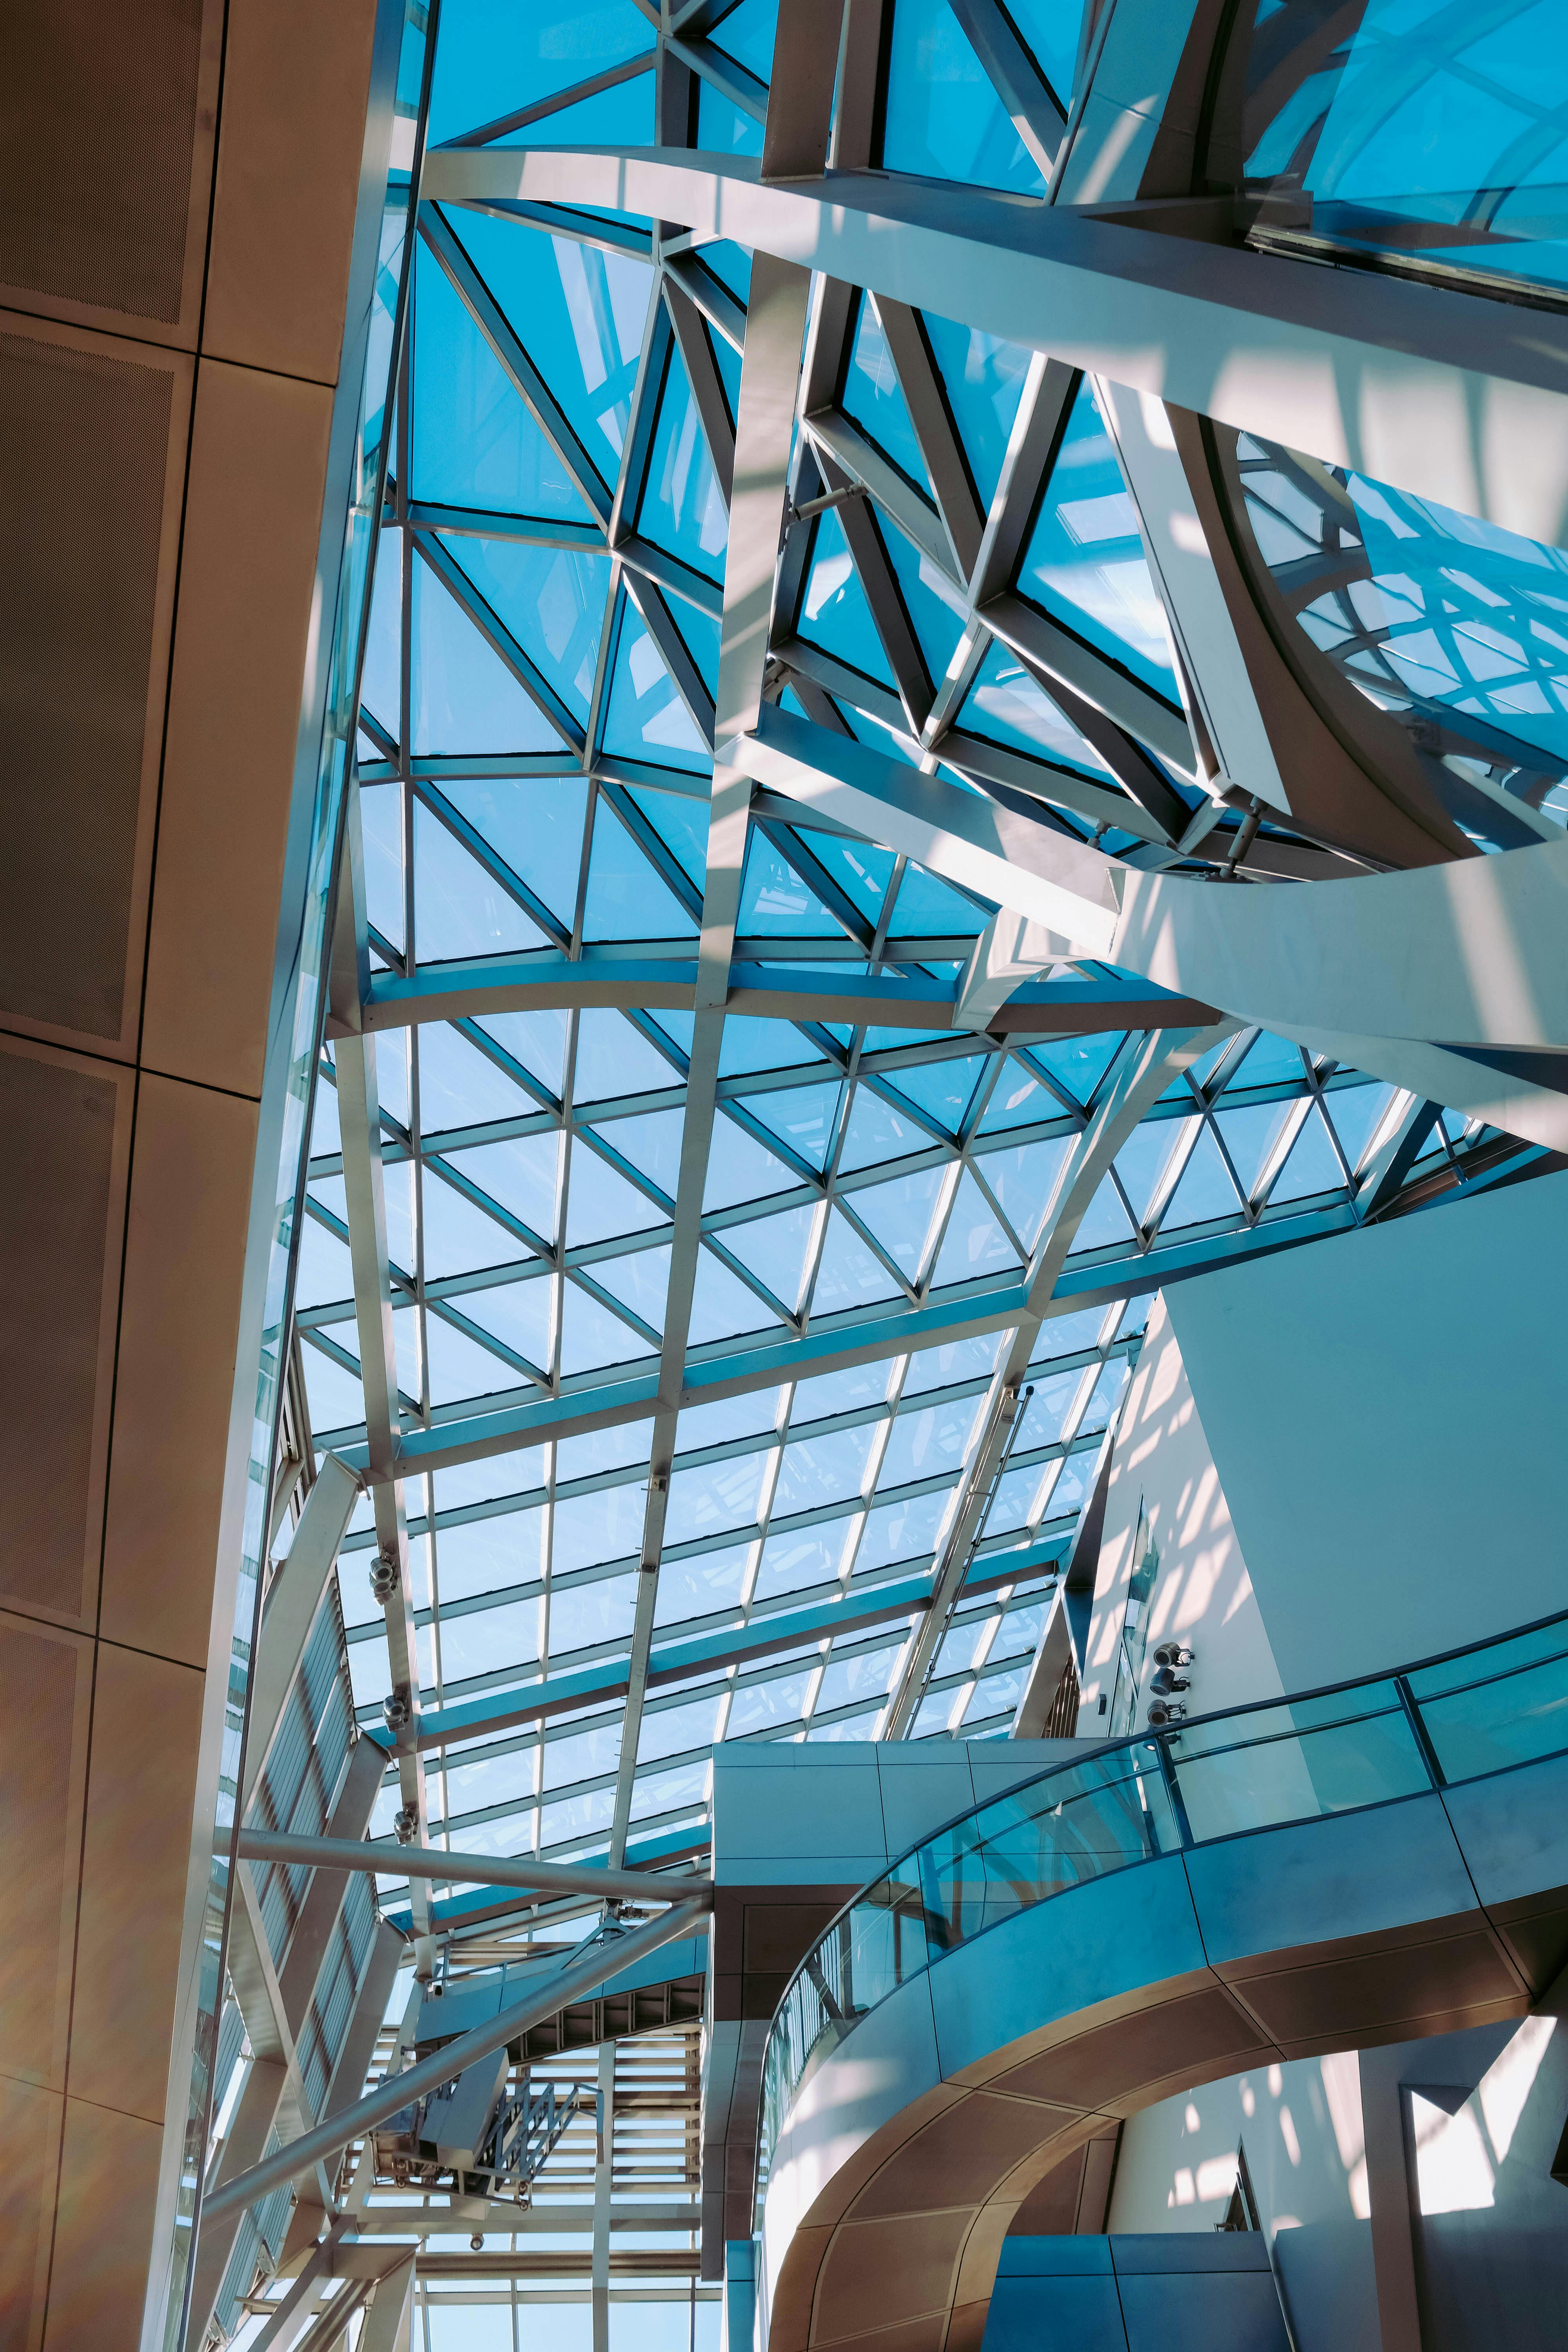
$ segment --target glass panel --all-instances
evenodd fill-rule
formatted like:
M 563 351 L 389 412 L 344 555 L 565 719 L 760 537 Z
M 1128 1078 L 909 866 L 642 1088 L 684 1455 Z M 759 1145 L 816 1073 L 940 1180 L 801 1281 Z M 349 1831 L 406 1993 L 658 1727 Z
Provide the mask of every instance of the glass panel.
M 1416 1793 L 1431 1786 L 1429 1774 L 1393 1684 L 1384 1683 L 1221 1719 L 1170 1734 L 1169 1747 L 1194 1839 L 1199 1843 L 1244 1831 L 1351 1810 Z
M 1179 699 L 1164 614 L 1145 560 L 1137 513 L 1088 381 L 1079 388 L 1019 576 L 1019 590 L 1172 702 Z
M 1317 0 L 1257 0 L 1237 24 L 1244 61 L 1227 73 L 1208 161 L 1211 178 L 1268 197 L 1254 238 L 1395 258 L 1405 269 L 1507 282 L 1558 290 L 1568 285 L 1568 52 L 1558 0 L 1467 10 L 1447 0 L 1363 0 L 1328 17 Z
M 893 19 L 882 162 L 885 168 L 1044 196 L 1045 176 L 1020 141 L 999 97 L 946 0 L 899 0 Z

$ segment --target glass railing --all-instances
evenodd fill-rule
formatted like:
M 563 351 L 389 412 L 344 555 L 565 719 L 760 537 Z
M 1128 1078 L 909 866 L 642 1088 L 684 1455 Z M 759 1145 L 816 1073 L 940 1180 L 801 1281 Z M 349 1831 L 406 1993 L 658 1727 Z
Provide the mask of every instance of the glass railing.
M 1568 1613 L 1540 1624 L 1387 1675 L 1193 1720 L 1110 1743 L 1037 1775 L 926 1838 L 851 1900 L 809 1951 L 788 1985 L 771 2028 L 763 2065 L 758 2196 L 788 2107 L 809 2075 L 899 1986 L 1015 1914 L 1143 1861 L 1254 1831 L 1363 1810 L 1568 1751 Z

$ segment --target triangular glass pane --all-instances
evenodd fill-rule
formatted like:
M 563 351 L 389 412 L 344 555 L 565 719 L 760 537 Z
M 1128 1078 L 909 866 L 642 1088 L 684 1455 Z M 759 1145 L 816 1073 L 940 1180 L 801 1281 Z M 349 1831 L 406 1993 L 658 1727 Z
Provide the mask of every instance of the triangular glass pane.
M 727 52 L 764 85 L 771 78 L 774 41 L 780 0 L 740 0 L 740 4 L 713 26 L 709 37 L 713 45 Z
M 372 926 L 401 950 L 405 943 L 405 915 L 402 788 L 396 784 L 361 787 L 360 803 L 368 920 Z
M 1326 1107 L 1352 1170 L 1358 1167 L 1396 1090 L 1385 1084 L 1374 1083 L 1347 1087 L 1336 1087 L 1327 1095 Z
M 682 1111 L 673 1109 L 607 1121 L 595 1129 L 607 1144 L 673 1201 L 678 1190 L 683 1120 Z
M 718 1210 L 795 1189 L 801 1181 L 797 1172 L 773 1155 L 735 1120 L 725 1115 L 721 1106 L 713 1125 L 702 1202 L 704 1212 Z
M 362 1381 L 313 1344 L 306 1344 L 301 1350 L 312 1433 L 318 1433 L 342 1428 L 363 1427 L 366 1419 Z
M 897 0 L 890 50 L 882 165 L 891 170 L 1044 196 L 1047 185 L 1039 168 L 1021 142 L 1002 102 L 946 0 Z
M 817 519 L 809 572 L 798 622 L 799 635 L 863 674 L 892 688 L 896 684 L 865 593 L 854 566 L 848 542 L 836 513 L 830 509 Z
M 721 580 L 728 533 L 728 514 L 680 351 L 672 340 L 659 404 L 658 416 L 637 517 L 637 528 L 646 538 L 715 581 Z
M 596 520 L 537 421 L 495 357 L 433 255 L 422 248 L 416 255 L 413 371 L 411 486 L 414 497 L 436 504 L 541 520 L 591 524 Z
M 997 488 L 1032 352 L 976 328 L 963 326 L 928 312 L 922 314 L 923 323 L 983 506 L 988 509 Z
M 919 746 L 903 730 L 895 727 L 879 714 L 858 709 L 840 695 L 834 703 L 856 740 L 872 746 L 885 756 L 894 758 L 912 766 L 918 766 L 921 755 Z
M 620 1012 L 604 1007 L 584 1009 L 580 1014 L 573 1098 L 579 1105 L 679 1086 L 681 1075 Z
M 826 1062 L 819 1049 L 805 1039 L 793 1024 L 774 1020 L 733 1014 L 726 1021 L 721 1050 L 720 1075 L 725 1077 L 807 1066 Z
M 472 1183 L 547 1244 L 552 1243 L 556 1229 L 562 1138 L 555 1133 L 512 1139 L 446 1154 L 447 1165 Z M 514 1246 L 511 1255 L 522 1254 Z
M 607 486 L 616 480 L 655 274 L 650 265 L 633 256 L 592 247 L 472 212 L 462 214 L 462 240 Z
M 595 1261 L 591 1270 L 593 1279 L 654 1329 L 663 1332 L 671 1254 L 668 1245 Z
M 587 798 L 587 781 L 579 774 L 532 780 L 453 781 L 445 787 L 446 797 L 553 915 L 564 932 L 573 930 Z
M 770 935 L 844 938 L 843 928 L 790 866 L 782 851 L 755 825 L 751 834 L 737 928 L 742 936 Z
M 1031 1047 L 1031 1056 L 1062 1086 L 1070 1097 L 1087 1109 L 1118 1052 L 1126 1033 L 1110 1032 L 1079 1037 L 1070 1037 Z
M 839 1166 L 846 1172 L 889 1161 L 905 1155 L 932 1149 L 932 1141 L 928 1129 L 900 1111 L 879 1092 L 865 1085 L 858 1085 L 851 1107 Z
M 533 0 L 527 9 L 473 8 L 454 10 L 444 19 L 432 77 L 428 138 L 435 144 L 498 119 L 504 111 L 522 109 L 634 58 L 653 46 L 654 33 L 632 0 Z
M 698 927 L 601 796 L 596 807 L 584 917 L 584 938 L 589 941 L 687 939 L 695 937 Z
M 1294 1102 L 1266 1103 L 1217 1111 L 1215 1122 L 1244 1190 L 1249 1198 L 1257 1190 L 1261 1174 L 1286 1122 L 1294 1115 Z
M 439 1170 L 426 1163 L 422 1191 L 422 1234 L 426 1277 L 434 1281 L 523 1259 L 532 1255 L 524 1243 L 441 1178 Z
M 368 626 L 361 683 L 361 701 L 395 741 L 400 727 L 401 696 L 402 532 L 395 529 L 385 529 L 378 535 Z
M 991 1094 L 980 1122 L 979 1133 L 984 1134 L 1040 1122 L 1061 1120 L 1067 1116 L 1062 1103 L 1024 1063 L 1014 1058 L 1006 1065 Z
M 731 153 L 760 157 L 763 150 L 763 125 L 727 99 L 704 78 L 699 85 L 697 148 L 703 152 Z
M 1019 1264 L 1018 1256 L 967 1169 L 962 1178 L 957 1197 L 931 1277 L 931 1288 L 969 1280 L 988 1272 L 1016 1269 Z
M 298 1271 L 296 1277 L 296 1306 L 307 1308 L 353 1298 L 353 1292 L 352 1257 L 348 1245 L 328 1231 L 315 1219 L 307 1215 L 300 1226 Z
M 894 1071 L 885 1079 L 955 1138 L 987 1060 L 983 1054 L 960 1058 L 935 1061 Z
M 538 1106 L 493 1062 L 450 1024 L 438 1023 L 422 1026 L 417 1033 L 421 1129 L 427 1136 L 463 1127 L 537 1113 Z
M 818 1212 L 810 1202 L 772 1217 L 726 1228 L 721 1236 L 724 1246 L 758 1278 L 792 1314 L 798 1309 L 805 1275 L 808 1250 Z
M 720 623 L 699 604 L 690 604 L 682 597 L 670 597 L 670 615 L 700 673 L 710 695 L 720 691 Z
M 878 919 L 896 862 L 894 853 L 875 845 L 819 833 L 802 827 L 801 839 L 872 924 Z
M 567 1192 L 566 1244 L 569 1248 L 648 1230 L 668 1223 L 659 1206 L 588 1147 L 579 1143 L 573 1149 Z
M 965 632 L 968 618 L 963 594 L 929 555 L 916 548 L 900 531 L 889 526 L 881 535 L 932 685 L 941 683 Z
M 763 1301 L 705 1247 L 699 1248 L 689 1333 L 689 1344 L 698 1346 L 763 1328 L 778 1330 L 783 1328 Z
M 1064 1136 L 985 1153 L 979 1162 L 980 1171 L 1026 1247 L 1033 1250 L 1062 1167 L 1071 1149 L 1071 1139 Z
M 922 496 L 935 503 L 929 471 L 919 444 L 889 345 L 871 299 L 862 294 L 840 404 L 845 412 Z
M 1226 1083 L 1225 1093 L 1284 1083 L 1301 1086 L 1304 1075 L 1300 1047 L 1290 1041 L 1265 1032 L 1258 1037 Z
M 1132 1232 L 1125 1209 L 1108 1173 L 1091 1200 L 1079 1225 L 1069 1255 L 1131 1239 Z
M 894 934 L 906 939 L 973 936 L 984 929 L 989 917 L 970 900 L 922 867 L 910 863 L 902 877 L 890 927 Z
M 963 702 L 959 719 L 959 729 L 1097 778 L 1114 780 L 1108 765 L 1013 653 L 999 642 L 993 643 Z
M 631 788 L 629 796 L 699 890 L 705 886 L 710 803 L 705 799 L 695 799 L 684 793 Z
M 1174 704 L 1180 700 L 1164 614 L 1147 566 L 1136 510 L 1087 379 L 1076 397 L 1019 575 L 1020 591 Z
M 777 1093 L 749 1095 L 745 1097 L 745 1109 L 788 1144 L 804 1161 L 819 1171 L 825 1168 L 831 1146 L 843 1087 L 837 1082 L 826 1085 L 800 1087 Z
M 416 803 L 415 810 L 415 910 L 417 950 L 421 961 L 436 962 L 548 946 L 547 939 L 519 905 L 429 811 Z
M 519 1387 L 522 1377 L 515 1367 L 490 1352 L 434 1312 L 426 1313 L 426 1366 L 431 1405 L 443 1405 Z
M 654 143 L 654 74 L 650 71 L 629 79 L 531 121 L 496 143 L 498 147 L 536 146 L 643 146 Z
M 830 1213 L 812 1302 L 814 1318 L 904 1296 L 894 1277 L 858 1235 L 837 1207 Z
M 482 1016 L 479 1024 L 510 1056 L 533 1076 L 558 1102 L 562 1096 L 568 1015 L 564 1009 L 552 1007 Z
M 1310 1109 L 1304 1127 L 1268 1198 L 1270 1206 L 1327 1192 L 1342 1192 L 1345 1188 L 1345 1178 L 1315 1104 Z
M 1182 1227 L 1237 1215 L 1240 1204 L 1215 1139 L 1206 1123 L 1160 1223 L 1161 1233 L 1171 1233 Z
M 500 660 L 458 603 L 422 562 L 413 566 L 413 620 L 411 680 L 411 748 L 415 754 L 566 753 L 564 740 Z
M 1174 1150 L 1184 1147 L 1191 1122 L 1151 1118 L 1136 1129 L 1116 1155 L 1116 1169 L 1128 1200 L 1141 1225 L 1147 1225 L 1151 1208 Z
M 1086 0 L 1009 0 L 1009 15 L 1034 55 L 1066 113 L 1071 95 Z
M 464 1293 L 458 1303 L 464 1316 L 543 1371 L 551 1362 L 554 1283 L 547 1277 L 501 1285 L 487 1290 Z M 449 1592 L 443 1537 L 442 1596 L 452 1597 Z
M 917 1282 L 923 1266 L 931 1224 L 947 1171 L 940 1165 L 857 1192 L 851 1197 L 854 1213 L 912 1283 Z
M 561 1372 L 564 1377 L 644 1357 L 649 1352 L 647 1339 L 569 1279 L 563 1283 L 561 1342 Z
M 609 557 L 569 550 L 531 546 L 519 541 L 465 537 L 442 542 L 565 704 L 585 722 L 593 689 L 610 572 Z
M 622 593 L 618 640 L 603 735 L 603 751 L 659 766 L 702 773 L 710 772 L 712 755 L 632 601 Z

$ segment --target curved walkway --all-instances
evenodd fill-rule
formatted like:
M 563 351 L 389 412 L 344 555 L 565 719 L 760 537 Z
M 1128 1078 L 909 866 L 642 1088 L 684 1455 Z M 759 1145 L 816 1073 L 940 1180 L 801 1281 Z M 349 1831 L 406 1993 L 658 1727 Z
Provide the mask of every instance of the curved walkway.
M 1109 2121 L 1202 2082 L 1278 2061 L 1436 2033 L 1526 2013 L 1568 1958 L 1568 1617 L 1390 1676 L 1200 1720 L 1112 1745 L 1034 1779 L 929 1839 L 848 1905 L 802 1963 L 775 2014 L 764 2072 L 763 2279 L 767 2352 L 834 2345 L 879 2352 L 978 2352 L 1003 2239 L 1023 2198 L 1057 2162 Z

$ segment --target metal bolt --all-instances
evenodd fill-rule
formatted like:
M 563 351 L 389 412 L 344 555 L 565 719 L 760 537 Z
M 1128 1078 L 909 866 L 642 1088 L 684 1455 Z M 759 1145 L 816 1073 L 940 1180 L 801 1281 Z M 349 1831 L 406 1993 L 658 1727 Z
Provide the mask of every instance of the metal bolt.
M 400 1685 L 383 1701 L 384 1717 L 389 1728 L 395 1733 L 404 1728 L 412 1719 L 413 1708 L 406 1685 Z
M 370 1569 L 369 1579 L 373 1596 L 378 1604 L 384 1605 L 398 1588 L 401 1576 L 395 1551 L 384 1550 L 377 1555 Z
M 411 1844 L 415 1840 L 418 1827 L 418 1817 L 416 1805 L 408 1804 L 400 1809 L 395 1819 L 395 1832 L 400 1844 Z

